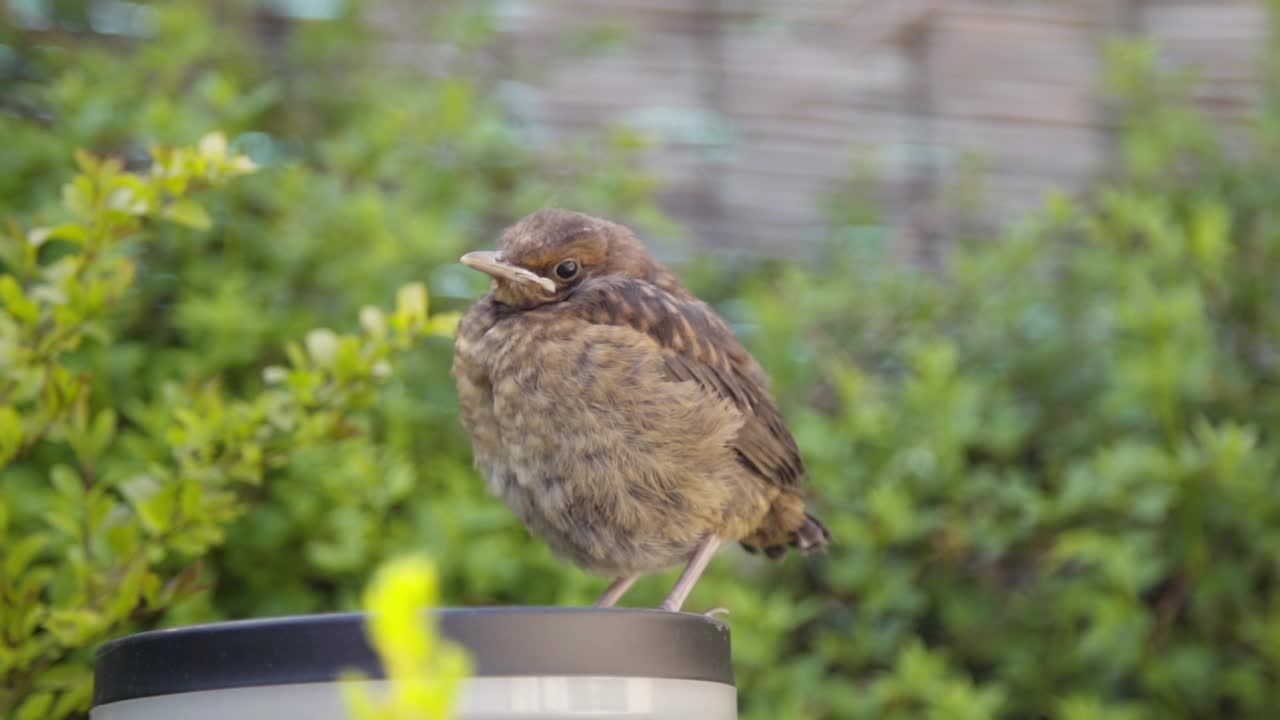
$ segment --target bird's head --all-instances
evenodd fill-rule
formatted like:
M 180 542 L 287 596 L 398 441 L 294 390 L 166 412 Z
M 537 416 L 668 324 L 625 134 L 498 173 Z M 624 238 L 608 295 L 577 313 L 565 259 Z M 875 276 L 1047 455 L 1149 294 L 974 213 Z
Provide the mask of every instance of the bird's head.
M 541 209 L 528 215 L 503 232 L 497 251 L 480 251 L 468 253 L 461 258 L 462 264 L 492 276 L 494 280 L 492 295 L 495 301 L 519 309 L 528 309 L 563 300 L 571 295 L 574 289 L 590 278 L 611 275 L 620 275 L 648 281 L 673 292 L 685 292 L 671 272 L 651 257 L 644 246 L 627 227 L 605 220 L 569 210 Z

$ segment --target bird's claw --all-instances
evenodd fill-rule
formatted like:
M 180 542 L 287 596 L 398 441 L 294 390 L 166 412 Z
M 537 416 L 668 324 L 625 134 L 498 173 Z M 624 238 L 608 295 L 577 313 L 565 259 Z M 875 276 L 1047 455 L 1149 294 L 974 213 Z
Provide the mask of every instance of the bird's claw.
M 717 607 L 703 613 L 704 616 L 718 620 L 720 615 L 727 616 L 731 613 L 727 608 Z

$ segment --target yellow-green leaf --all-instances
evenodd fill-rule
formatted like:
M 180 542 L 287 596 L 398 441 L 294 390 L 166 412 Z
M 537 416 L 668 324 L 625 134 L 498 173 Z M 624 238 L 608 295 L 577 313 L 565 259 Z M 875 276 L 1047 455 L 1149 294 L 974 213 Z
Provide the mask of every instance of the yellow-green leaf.
M 109 446 L 115 435 L 117 424 L 115 412 L 109 408 L 100 411 L 95 417 L 90 432 L 90 447 L 93 455 L 98 456 Z
M 201 156 L 211 160 L 221 160 L 226 156 L 228 144 L 224 135 L 220 132 L 213 132 L 206 135 L 199 140 L 198 146 L 198 150 Z
M 428 312 L 428 296 L 425 284 L 421 283 L 412 283 L 401 287 L 397 293 L 396 312 L 408 322 L 408 327 L 416 329 L 422 325 L 426 320 Z
M 30 694 L 18 709 L 14 716 L 14 720 L 47 720 L 55 695 L 47 690 Z
M 78 501 L 84 497 L 84 485 L 80 478 L 71 468 L 64 464 L 58 464 L 53 467 L 50 473 L 52 486 L 63 496 Z
M 83 714 L 89 709 L 92 697 L 91 673 L 90 677 L 86 680 L 70 686 L 61 692 L 52 710 L 50 717 L 62 718 L 75 714 Z
M 23 431 L 20 417 L 13 407 L 5 405 L 0 407 L 0 467 L 2 467 L 16 455 L 22 443 L 23 437 Z
M 48 535 L 44 533 L 35 533 L 21 538 L 5 548 L 4 563 L 4 575 L 9 578 L 16 578 L 24 572 L 44 548 L 48 540 Z
M 90 667 L 78 661 L 67 661 L 39 673 L 35 679 L 35 686 L 44 689 L 58 689 L 69 688 L 83 682 L 87 682 L 91 679 L 92 671 Z
M 76 647 L 82 644 L 100 630 L 104 623 L 104 618 L 100 613 L 84 608 L 60 608 L 50 612 L 46 621 L 45 626 L 64 647 Z
M 21 323 L 27 324 L 36 322 L 39 317 L 39 307 L 25 295 L 14 277 L 10 275 L 2 275 L 0 279 L 0 300 L 11 315 Z
M 87 218 L 93 214 L 94 189 L 92 184 L 85 176 L 79 176 L 70 182 L 63 186 L 62 195 L 63 203 L 71 212 L 80 217 Z
M 212 221 L 204 207 L 193 201 L 184 199 L 176 201 L 165 207 L 161 214 L 164 218 L 181 225 L 199 230 L 208 230 L 212 225 Z
M 426 325 L 426 334 L 432 336 L 442 336 L 449 337 L 453 335 L 459 322 L 462 314 L 455 311 L 433 315 Z
M 97 158 L 82 148 L 79 148 L 74 151 L 74 156 L 77 166 L 81 172 L 88 175 L 92 175 L 97 173 L 99 167 Z
M 88 231 L 84 226 L 76 223 L 65 223 L 51 227 L 37 227 L 30 230 L 27 236 L 29 243 L 37 247 L 50 240 L 62 239 L 79 244 L 86 240 Z

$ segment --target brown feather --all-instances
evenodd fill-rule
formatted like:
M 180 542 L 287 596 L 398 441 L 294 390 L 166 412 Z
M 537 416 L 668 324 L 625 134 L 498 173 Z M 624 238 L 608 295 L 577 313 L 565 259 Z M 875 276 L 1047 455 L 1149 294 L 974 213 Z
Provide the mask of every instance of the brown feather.
M 607 276 L 584 284 L 562 304 L 566 312 L 580 313 L 594 323 L 625 325 L 645 334 L 661 348 L 665 367 L 671 379 L 679 381 L 693 380 L 707 390 L 732 402 L 744 414 L 744 423 L 732 445 L 742 465 L 765 481 L 782 488 L 795 488 L 804 476 L 804 467 L 798 448 L 767 391 L 767 376 L 714 311 L 700 300 L 679 298 L 641 281 L 625 277 Z M 616 302 L 644 307 L 643 313 L 620 317 L 611 310 Z M 644 315 L 655 317 L 654 321 L 644 323 Z

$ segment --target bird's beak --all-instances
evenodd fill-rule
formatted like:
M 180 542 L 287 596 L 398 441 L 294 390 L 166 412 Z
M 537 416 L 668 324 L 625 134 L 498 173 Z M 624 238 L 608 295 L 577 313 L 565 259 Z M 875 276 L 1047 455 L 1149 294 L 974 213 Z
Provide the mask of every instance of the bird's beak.
M 556 292 L 556 284 L 551 280 L 526 269 L 507 262 L 497 253 L 492 251 L 474 251 L 466 254 L 459 259 L 462 264 L 473 269 L 486 273 L 499 280 L 507 280 L 524 285 L 536 285 L 551 295 Z

